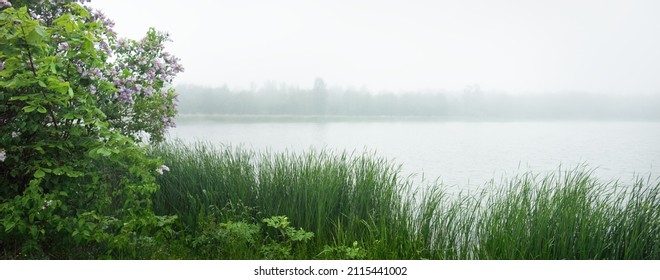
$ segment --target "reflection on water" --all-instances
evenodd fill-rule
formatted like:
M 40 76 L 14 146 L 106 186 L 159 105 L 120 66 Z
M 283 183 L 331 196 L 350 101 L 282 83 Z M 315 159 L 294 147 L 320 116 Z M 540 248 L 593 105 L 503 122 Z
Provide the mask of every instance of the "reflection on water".
M 397 164 L 401 164 L 403 175 L 413 175 L 416 180 L 439 180 L 446 184 L 461 187 L 480 185 L 487 181 L 517 174 L 527 171 L 548 172 L 555 170 L 560 166 L 567 169 L 585 163 L 600 177 L 606 180 L 617 178 L 629 182 L 635 174 L 658 176 L 660 161 L 660 123 L 656 122 L 370 122 L 229 122 L 202 121 L 198 122 L 179 122 L 177 127 L 170 132 L 170 138 L 180 138 L 187 142 L 198 140 L 262 150 L 303 152 L 310 149 L 324 149 L 362 153 L 366 150 L 387 158 Z

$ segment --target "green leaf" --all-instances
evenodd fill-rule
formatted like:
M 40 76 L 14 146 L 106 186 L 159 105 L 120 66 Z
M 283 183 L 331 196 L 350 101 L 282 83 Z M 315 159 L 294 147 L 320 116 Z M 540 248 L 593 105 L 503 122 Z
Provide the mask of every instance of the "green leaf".
M 40 105 L 37 109 L 38 112 L 41 113 L 46 113 L 47 111 L 47 109 L 45 107 L 41 106 Z
M 100 148 L 96 151 L 97 153 L 102 155 L 105 156 L 110 156 L 112 153 L 110 149 L 103 147 Z
M 53 76 L 49 76 L 47 79 L 48 84 L 49 88 L 54 90 L 62 94 L 66 93 L 69 87 L 70 87 L 68 82 L 64 82 L 62 81 L 57 77 Z
M 42 37 L 47 37 L 48 35 L 47 29 L 44 27 L 40 25 L 39 25 L 35 27 L 34 31 L 39 35 Z
M 74 93 L 71 87 L 69 87 L 68 90 L 69 97 L 72 98 L 74 97 Z
M 71 7 L 72 11 L 84 18 L 90 18 L 91 16 L 91 15 L 88 10 L 78 5 L 72 5 Z
M 5 232 L 9 232 L 15 227 L 16 223 L 12 221 L 8 220 L 5 220 L 3 224 L 4 228 L 5 228 Z
M 45 31 L 42 26 L 36 26 L 32 31 L 28 33 L 26 37 L 26 41 L 31 45 L 37 45 L 43 41 L 43 40 L 46 36 Z
M 51 63 L 50 65 L 50 69 L 51 73 L 55 74 L 57 73 L 56 69 L 56 65 L 55 63 Z
M 37 178 L 43 178 L 45 176 L 45 172 L 41 169 L 39 169 L 35 172 L 34 177 Z
M 22 95 L 20 96 L 14 96 L 9 99 L 11 101 L 24 101 L 30 98 L 27 96 Z
M 32 112 L 36 109 L 38 109 L 34 106 L 26 106 L 23 108 L 24 112 L 28 113 Z
M 38 83 L 41 87 L 46 88 L 47 86 L 43 81 L 39 80 Z
M 75 178 L 80 177 L 84 175 L 84 173 L 80 171 L 68 170 L 66 172 L 67 177 Z

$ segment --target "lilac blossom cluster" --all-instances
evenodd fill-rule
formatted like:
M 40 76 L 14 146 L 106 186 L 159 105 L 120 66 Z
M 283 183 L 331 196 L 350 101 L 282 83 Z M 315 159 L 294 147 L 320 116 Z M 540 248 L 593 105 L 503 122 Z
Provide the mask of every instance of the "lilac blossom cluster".
M 69 48 L 69 46 L 67 42 L 63 42 L 58 45 L 58 50 L 64 52 L 66 52 Z
M 115 104 L 123 104 L 124 112 L 123 118 L 127 121 L 135 117 L 155 120 L 159 120 L 152 124 L 160 130 L 174 127 L 174 118 L 177 100 L 174 92 L 167 89 L 177 74 L 185 70 L 178 58 L 165 51 L 164 43 L 169 40 L 169 34 L 158 32 L 151 28 L 143 39 L 137 40 L 119 38 L 114 30 L 115 22 L 110 19 L 101 11 L 85 7 L 91 14 L 91 21 L 99 24 L 102 28 L 102 32 L 98 34 L 95 40 L 97 54 L 103 57 L 104 65 L 91 66 L 85 63 L 85 58 L 78 60 L 72 50 L 76 47 L 66 42 L 57 45 L 57 51 L 70 54 L 72 59 L 72 64 L 81 78 L 90 80 L 88 87 L 90 93 L 108 98 Z M 136 112 L 133 107 L 137 102 L 144 103 L 157 104 L 156 108 L 149 106 L 154 111 L 146 112 Z M 115 90 L 109 92 L 104 84 L 113 85 Z
M 60 3 L 61 4 L 71 2 L 77 2 L 74 0 L 50 0 L 48 1 L 52 4 L 56 4 Z M 91 0 L 78 0 L 78 2 L 82 4 L 91 2 Z
M 171 128 L 175 128 L 176 126 L 175 120 L 173 116 L 163 116 L 163 119 L 162 119 L 164 126 L 165 129 Z M 173 106 L 176 106 L 176 102 L 175 105 Z
M 98 41 L 97 46 L 102 50 L 109 56 L 112 56 L 112 47 L 111 49 L 109 41 L 117 37 L 117 32 L 113 29 L 115 26 L 115 22 L 107 17 L 102 11 L 98 10 L 94 10 L 92 13 L 92 20 L 100 22 L 103 27 L 106 36 L 104 36 Z M 87 7 L 87 9 L 91 11 L 91 8 Z
M 7 8 L 12 6 L 12 4 L 7 0 L 0 0 L 0 8 Z
M 77 73 L 81 75 L 81 77 L 86 78 L 93 80 L 99 80 L 104 78 L 105 76 L 102 69 L 97 67 L 92 67 L 88 69 L 85 68 L 87 68 L 83 61 L 77 61 L 72 64 L 75 66 Z
M 149 97 L 155 93 L 160 92 L 164 84 L 171 83 L 175 76 L 184 70 L 177 57 L 163 51 L 164 47 L 162 44 L 167 38 L 167 34 L 161 33 L 156 33 L 156 37 L 148 36 L 139 41 L 124 39 L 119 39 L 114 46 L 114 50 L 118 57 L 116 62 L 109 70 L 108 74 L 114 78 L 112 82 L 118 90 L 116 97 L 125 102 L 129 102 L 137 95 Z M 119 73 L 123 73 L 123 75 L 116 75 Z
M 92 14 L 92 19 L 100 22 L 109 36 L 116 37 L 117 33 L 114 30 L 115 22 L 107 17 L 102 11 L 98 10 L 94 10 Z M 89 11 L 92 8 L 88 8 Z
M 184 70 L 178 58 L 164 51 L 163 43 L 168 40 L 168 34 L 152 31 L 153 33 L 138 41 L 122 38 L 117 38 L 113 28 L 115 23 L 109 19 L 100 11 L 93 11 L 93 20 L 101 23 L 105 31 L 105 35 L 99 38 L 98 49 L 102 50 L 110 57 L 114 58 L 114 63 L 110 63 L 104 69 L 94 68 L 87 69 L 82 62 L 74 63 L 76 70 L 82 77 L 94 80 L 102 80 L 107 77 L 117 90 L 114 95 L 114 99 L 130 104 L 139 96 L 150 97 L 155 93 L 160 92 L 164 84 L 171 83 L 175 76 Z M 70 48 L 66 42 L 58 45 L 58 50 L 66 51 Z M 93 83 L 90 92 L 94 94 L 98 91 Z M 116 42 L 111 46 L 108 42 Z

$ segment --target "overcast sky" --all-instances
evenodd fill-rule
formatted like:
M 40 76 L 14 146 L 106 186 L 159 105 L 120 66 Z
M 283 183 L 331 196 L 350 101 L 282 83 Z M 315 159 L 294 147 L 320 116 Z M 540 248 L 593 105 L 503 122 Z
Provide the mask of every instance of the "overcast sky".
M 170 52 L 181 58 L 186 71 L 176 79 L 175 84 L 195 84 L 215 86 L 247 87 L 252 83 L 261 84 L 268 81 L 311 87 L 315 77 L 322 77 L 329 85 L 358 87 L 365 86 L 371 90 L 407 90 L 430 89 L 461 90 L 476 83 L 483 89 L 513 93 L 536 92 L 581 91 L 596 93 L 660 93 L 660 1 L 565 1 L 481 0 L 459 1 L 359 1 L 265 0 L 261 1 L 173 0 L 147 1 L 123 0 L 93 0 L 91 6 L 102 10 L 117 23 L 115 30 L 123 37 L 141 38 L 150 26 L 170 33 L 173 40 L 168 47 Z

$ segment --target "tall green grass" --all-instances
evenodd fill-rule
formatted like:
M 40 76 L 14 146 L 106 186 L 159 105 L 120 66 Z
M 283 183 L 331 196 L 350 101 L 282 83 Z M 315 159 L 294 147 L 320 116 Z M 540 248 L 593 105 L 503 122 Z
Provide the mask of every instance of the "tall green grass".
M 171 143 L 154 148 L 154 154 L 162 158 L 171 171 L 158 178 L 161 188 L 154 198 L 154 207 L 158 214 L 176 214 L 185 231 L 194 236 L 210 215 L 221 222 L 236 221 L 255 223 L 266 217 L 283 215 L 288 217 L 294 227 L 313 232 L 315 238 L 297 248 L 295 258 L 323 258 L 322 252 L 326 246 L 351 246 L 356 243 L 370 259 L 660 259 L 660 183 L 640 179 L 633 185 L 627 186 L 612 182 L 602 183 L 582 168 L 544 175 L 523 174 L 506 182 L 485 187 L 482 193 L 470 195 L 449 195 L 441 185 L 424 186 L 418 189 L 400 175 L 395 165 L 371 153 L 357 154 L 311 151 L 303 154 L 259 152 L 200 143 L 191 144 Z M 250 255 L 236 254 L 242 258 Z
M 486 259 L 655 259 L 660 258 L 660 186 L 640 179 L 630 186 L 621 185 L 616 182 L 602 183 L 591 177 L 589 172 L 577 169 L 548 175 L 541 177 L 529 174 L 513 179 L 506 188 L 500 189 L 490 196 L 485 203 L 486 207 L 475 227 L 479 247 L 475 251 L 475 258 Z

